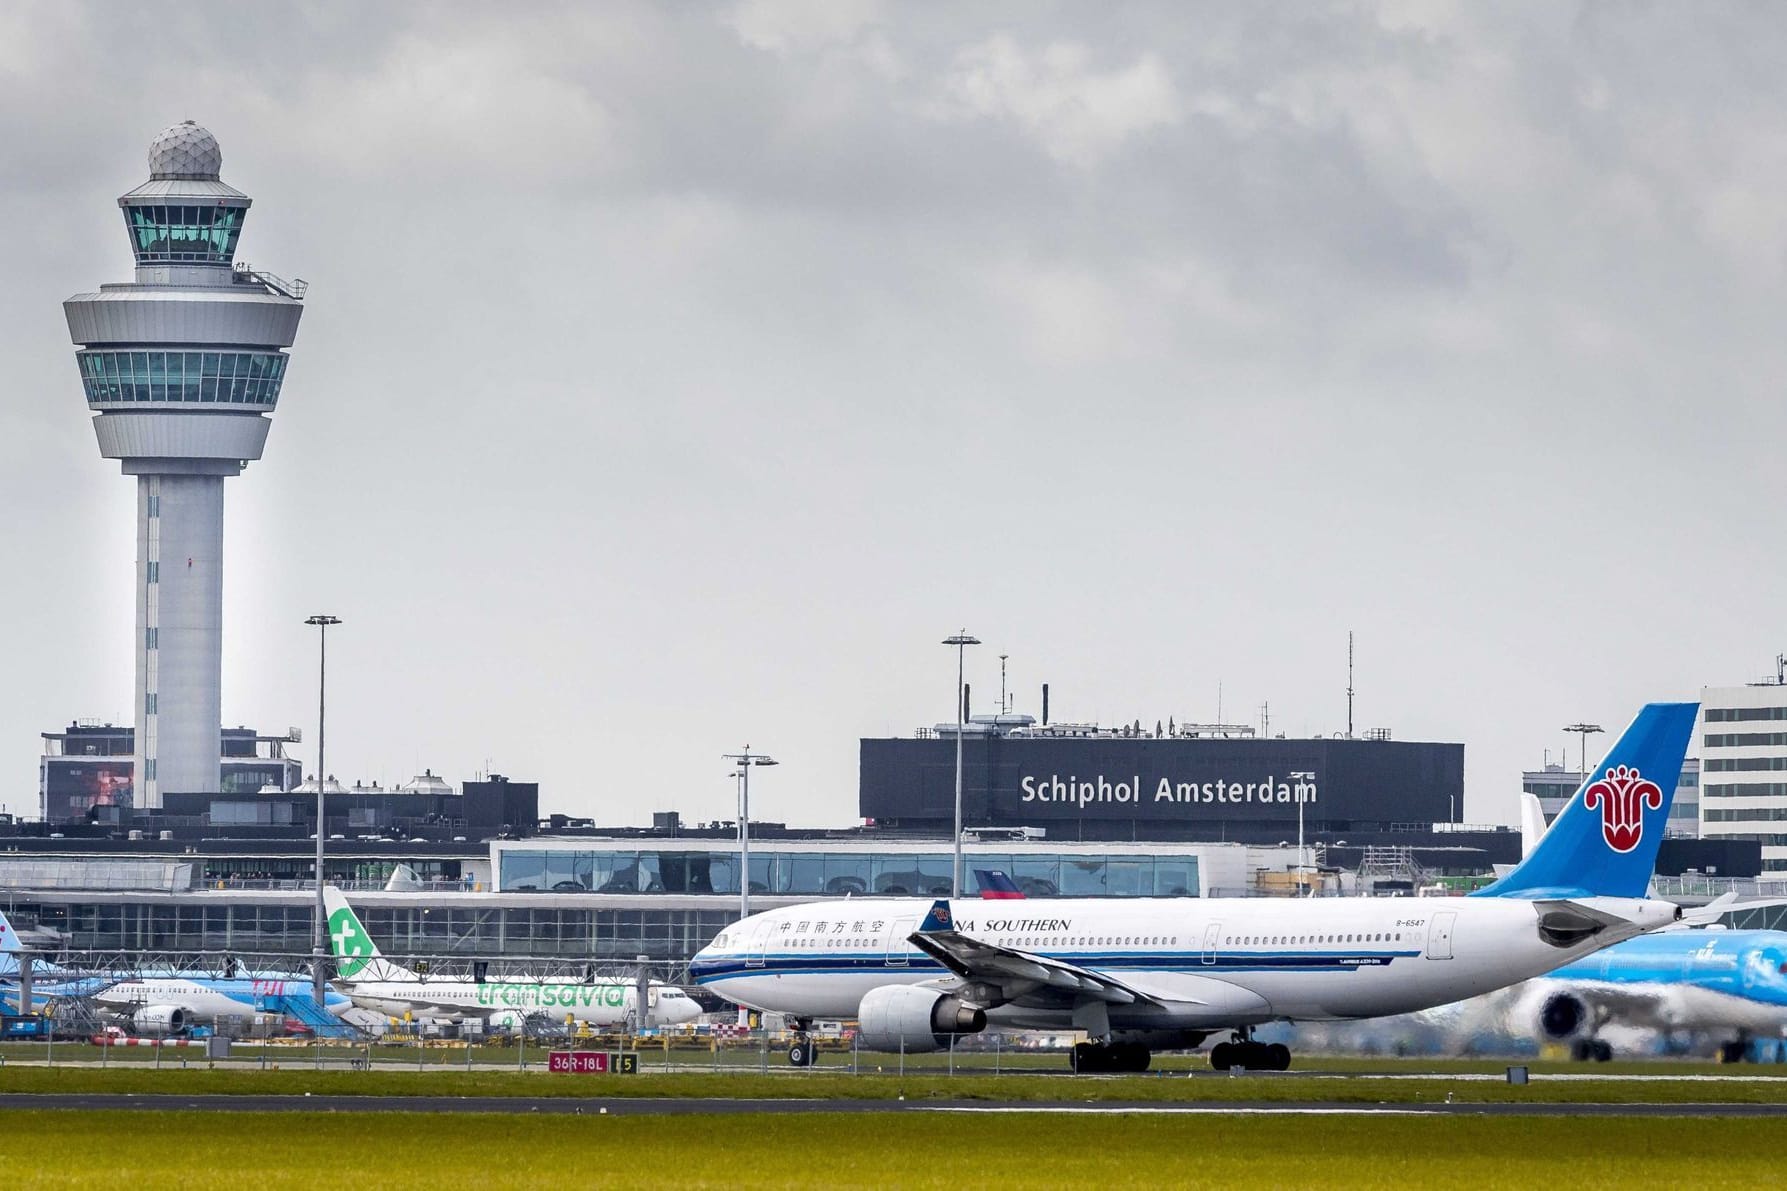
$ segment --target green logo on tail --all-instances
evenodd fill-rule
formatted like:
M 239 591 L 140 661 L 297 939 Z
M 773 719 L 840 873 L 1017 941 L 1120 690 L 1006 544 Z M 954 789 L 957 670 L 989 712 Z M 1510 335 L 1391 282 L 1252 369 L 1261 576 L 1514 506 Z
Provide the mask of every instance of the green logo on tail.
M 341 977 L 351 979 L 365 967 L 374 953 L 373 944 L 351 909 L 344 906 L 331 915 L 328 924 L 334 954 L 338 961 L 337 968 Z

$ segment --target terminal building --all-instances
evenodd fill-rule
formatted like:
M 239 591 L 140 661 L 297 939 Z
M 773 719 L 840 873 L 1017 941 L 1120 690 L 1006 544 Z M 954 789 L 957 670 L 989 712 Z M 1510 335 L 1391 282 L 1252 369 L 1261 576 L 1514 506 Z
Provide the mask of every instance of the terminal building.
M 1003 830 L 1055 841 L 1200 841 L 1275 846 L 1303 841 L 1344 864 L 1357 862 L 1368 848 L 1398 848 L 1437 870 L 1482 872 L 1519 858 L 1518 833 L 1463 823 L 1463 744 L 1395 741 L 1381 728 L 1359 737 L 1262 738 L 1248 725 L 1159 724 L 1153 729 L 1039 722 L 1027 714 L 971 716 L 963 731 L 963 823 L 970 828 Z M 957 726 L 945 723 L 904 738 L 863 739 L 860 743 L 859 813 L 878 828 L 947 837 L 953 829 Z
M 1776 682 L 1733 687 L 1705 688 L 1702 693 L 1703 785 L 1701 791 L 1701 832 L 1707 839 L 1752 840 L 1758 845 L 1764 873 L 1787 875 L 1787 684 L 1778 665 Z
M 135 808 L 135 728 L 94 721 L 77 721 L 63 731 L 42 734 L 45 744 L 39 771 L 39 816 L 47 822 L 60 823 L 81 819 L 117 825 Z M 290 791 L 301 781 L 299 762 L 287 755 L 286 746 L 300 739 L 296 728 L 281 736 L 264 735 L 247 727 L 220 728 L 221 753 L 217 791 L 227 795 Z

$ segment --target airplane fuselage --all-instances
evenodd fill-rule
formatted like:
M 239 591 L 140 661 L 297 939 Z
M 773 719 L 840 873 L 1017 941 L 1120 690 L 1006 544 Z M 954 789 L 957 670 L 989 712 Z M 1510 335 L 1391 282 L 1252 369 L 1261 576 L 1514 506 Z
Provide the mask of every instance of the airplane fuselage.
M 1564 947 L 1545 942 L 1538 929 L 1542 903 L 1493 897 L 1416 899 L 1068 899 L 949 902 L 956 930 L 977 940 L 1106 974 L 1157 1001 L 1109 1008 L 1114 1028 L 1220 1028 L 1278 1020 L 1336 1020 L 1407 1012 L 1473 996 L 1545 972 L 1622 938 L 1670 922 L 1677 912 L 1672 904 L 1638 899 L 1588 898 L 1577 902 L 1626 921 L 1587 940 Z M 907 941 L 932 903 L 927 899 L 851 899 L 773 910 L 734 924 L 694 959 L 691 975 L 719 996 L 756 1008 L 819 1019 L 854 1019 L 865 993 L 885 985 L 947 982 L 953 974 Z M 1060 1009 L 1029 1010 L 1020 1002 L 989 1009 L 989 1020 L 1040 1028 L 1063 1023 Z
M 595 1026 L 619 1026 L 635 1017 L 636 987 L 631 983 L 611 981 L 592 982 L 436 979 L 342 982 L 338 985 L 356 1005 L 395 1017 L 408 1014 L 439 1019 L 485 1018 L 509 1012 L 561 1020 L 567 1018 Z M 653 983 L 648 994 L 650 1021 L 673 1024 L 693 1020 L 700 1012 L 699 1005 L 675 989 Z

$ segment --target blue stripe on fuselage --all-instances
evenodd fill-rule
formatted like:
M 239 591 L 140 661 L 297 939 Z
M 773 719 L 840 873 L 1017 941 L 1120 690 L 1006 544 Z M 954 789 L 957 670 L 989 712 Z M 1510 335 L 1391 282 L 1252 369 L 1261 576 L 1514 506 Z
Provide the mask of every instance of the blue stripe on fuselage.
M 1204 962 L 1201 953 L 1050 954 L 1046 957 L 1096 971 L 1130 970 L 1185 972 L 1195 974 L 1274 971 L 1329 972 L 1388 966 L 1394 959 L 1419 957 L 1419 950 L 1374 953 L 1338 952 L 1218 953 L 1213 962 Z M 765 975 L 805 975 L 944 970 L 936 960 L 915 956 L 905 963 L 889 964 L 883 952 L 825 956 L 795 954 L 765 955 L 759 963 L 740 957 L 691 963 L 691 977 L 698 983 Z

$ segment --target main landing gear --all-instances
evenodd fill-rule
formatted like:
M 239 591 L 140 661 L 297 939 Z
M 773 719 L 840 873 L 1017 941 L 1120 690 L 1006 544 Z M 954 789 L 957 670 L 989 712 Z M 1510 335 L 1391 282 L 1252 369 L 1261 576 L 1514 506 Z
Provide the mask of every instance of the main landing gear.
M 1097 1073 L 1142 1072 L 1148 1069 L 1152 1055 L 1147 1047 L 1138 1043 L 1117 1043 L 1113 1044 L 1079 1043 L 1074 1046 L 1072 1053 L 1072 1063 L 1075 1073 Z
M 1572 1058 L 1577 1061 L 1606 1062 L 1612 1060 L 1613 1054 L 1610 1044 L 1605 1041 L 1597 1039 L 1580 1039 L 1571 1044 Z
M 797 1021 L 787 1054 L 790 1065 L 799 1068 L 811 1066 L 817 1063 L 817 1052 L 810 1034 L 811 1021 Z
M 1210 1050 L 1210 1061 L 1213 1068 L 1222 1072 L 1237 1068 L 1249 1070 L 1285 1071 L 1290 1068 L 1291 1054 L 1287 1046 L 1279 1043 L 1264 1044 L 1253 1041 L 1250 1030 L 1235 1033 L 1232 1041 L 1217 1044 Z

